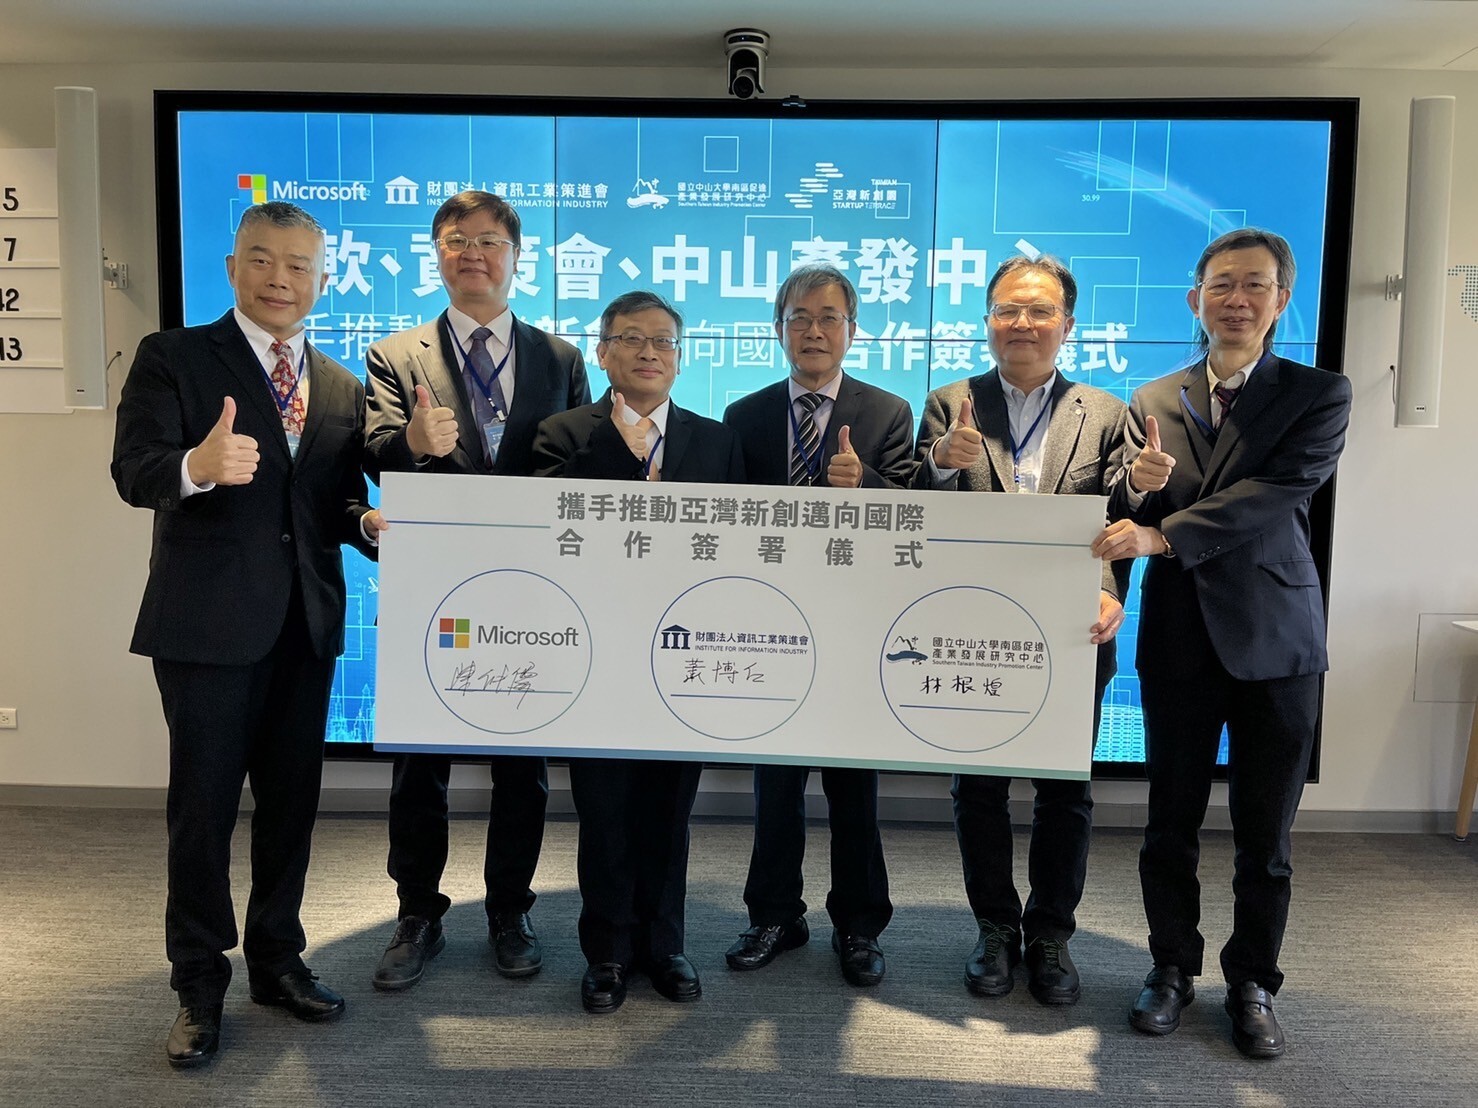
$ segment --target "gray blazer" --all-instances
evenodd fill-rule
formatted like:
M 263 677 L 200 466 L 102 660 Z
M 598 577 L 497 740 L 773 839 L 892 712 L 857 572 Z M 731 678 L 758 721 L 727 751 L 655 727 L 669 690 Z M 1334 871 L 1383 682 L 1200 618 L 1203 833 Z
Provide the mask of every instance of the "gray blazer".
M 515 319 L 513 324 L 516 358 L 513 402 L 496 464 L 489 468 L 485 460 L 481 429 L 477 425 L 443 314 L 435 320 L 373 343 L 367 354 L 365 471 L 377 484 L 383 471 L 418 471 L 471 474 L 490 473 L 526 476 L 532 471 L 532 444 L 538 424 L 548 416 L 591 402 L 583 358 L 575 346 Z M 405 442 L 405 432 L 414 403 L 417 383 L 427 388 L 433 404 L 451 408 L 456 414 L 460 439 L 451 454 L 417 468 Z
M 1107 496 L 1122 466 L 1127 405 L 1103 390 L 1071 381 L 1059 374 L 1054 387 L 1038 489 L 1041 494 L 1079 494 Z M 984 452 L 972 467 L 956 474 L 944 488 L 972 491 L 1000 492 L 1014 486 L 1007 408 L 998 370 L 949 384 L 928 394 L 918 439 L 914 488 L 933 489 L 928 453 L 954 422 L 967 396 L 972 399 L 976 424 L 983 437 Z M 1131 561 L 1104 562 L 1101 589 L 1122 602 L 1128 593 Z M 1099 677 L 1101 682 L 1114 673 L 1114 642 L 1100 645 Z

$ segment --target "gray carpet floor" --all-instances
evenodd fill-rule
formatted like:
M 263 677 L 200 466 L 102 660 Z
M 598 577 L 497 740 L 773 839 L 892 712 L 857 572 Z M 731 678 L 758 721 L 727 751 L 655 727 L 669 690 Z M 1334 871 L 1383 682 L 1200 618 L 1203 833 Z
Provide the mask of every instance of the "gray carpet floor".
M 1082 1003 L 1060 1011 L 1037 1006 L 1023 986 L 997 1001 L 971 997 L 962 987 L 962 963 L 975 939 L 951 829 L 933 824 L 884 828 L 897 914 L 882 938 L 889 970 L 882 986 L 861 992 L 844 985 L 831 952 L 824 912 L 812 907 L 813 943 L 752 974 L 727 972 L 722 953 L 746 922 L 740 897 L 751 832 L 739 823 L 694 823 L 687 949 L 704 978 L 698 1004 L 671 1005 L 639 978 L 623 1010 L 595 1018 L 580 1010 L 573 822 L 550 822 L 536 888 L 546 967 L 533 979 L 508 982 L 493 971 L 479 892 L 484 824 L 469 818 L 454 823 L 447 947 L 417 988 L 400 996 L 374 993 L 369 975 L 393 927 L 394 893 L 383 871 L 385 827 L 378 818 L 326 818 L 320 821 L 304 911 L 311 966 L 348 1001 L 341 1023 L 313 1027 L 248 1002 L 240 954 L 225 1014 L 223 1054 L 205 1069 L 176 1074 L 166 1066 L 162 1044 L 175 1011 L 162 944 L 163 813 L 0 807 L 0 1104 L 21 1108 L 61 1105 L 655 1105 L 742 1104 L 835 1105 L 1446 1105 L 1478 1105 L 1478 845 L 1420 836 L 1296 833 L 1294 910 L 1282 961 L 1288 980 L 1276 1006 L 1290 1038 L 1287 1056 L 1270 1064 L 1245 1061 L 1232 1047 L 1214 973 L 1175 1035 L 1153 1040 L 1129 1029 L 1125 1012 L 1148 966 L 1135 864 L 1138 836 L 1114 830 L 1097 834 L 1073 954 L 1085 980 Z M 1207 834 L 1202 867 L 1211 960 L 1230 927 L 1230 836 Z M 812 827 L 806 868 L 814 905 L 825 899 L 826 831 Z M 245 905 L 245 826 L 238 831 L 237 906 Z M 1024 868 L 1025 835 L 1017 835 L 1017 872 Z

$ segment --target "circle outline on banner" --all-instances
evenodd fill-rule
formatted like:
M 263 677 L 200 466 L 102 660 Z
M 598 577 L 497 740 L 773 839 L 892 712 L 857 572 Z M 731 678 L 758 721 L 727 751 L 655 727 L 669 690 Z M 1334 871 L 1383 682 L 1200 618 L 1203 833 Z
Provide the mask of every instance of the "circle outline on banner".
M 936 589 L 915 599 L 895 618 L 884 637 L 882 648 L 879 652 L 879 686 L 885 702 L 896 720 L 917 740 L 935 749 L 957 754 L 978 754 L 1003 747 L 1018 738 L 1034 724 L 1049 698 L 1053 677 L 1052 651 L 1049 644 L 1047 653 L 1047 686 L 1037 707 L 1020 729 L 1008 737 L 989 745 L 966 749 L 948 746 L 932 741 L 919 734 L 900 715 L 888 692 L 886 680 L 887 649 L 899 624 L 912 609 L 926 600 L 943 593 L 960 590 L 983 592 L 999 597 L 1015 607 L 1031 622 L 1045 644 L 1048 639 L 1033 615 L 1014 598 L 998 591 L 981 586 L 960 584 Z
M 465 725 L 489 734 L 502 735 L 519 735 L 532 733 L 550 725 L 567 713 L 580 698 L 588 684 L 594 660 L 594 648 L 588 620 L 578 602 L 567 590 L 551 579 L 533 571 L 510 567 L 482 571 L 454 585 L 434 607 L 423 637 L 423 665 L 429 685 L 445 709 Z M 498 573 L 514 573 L 533 577 L 554 587 L 568 599 L 581 619 L 589 646 L 590 662 L 586 667 L 584 678 L 563 709 L 553 717 L 530 728 L 504 731 L 484 726 L 467 719 L 448 704 L 430 671 L 429 658 L 429 644 L 433 626 L 439 617 L 440 610 L 453 593 L 464 586 L 482 577 Z
M 818 652 L 814 630 L 802 608 L 785 592 L 772 583 L 740 574 L 730 574 L 694 583 L 673 599 L 659 618 L 649 648 L 649 666 L 654 688 L 662 704 L 684 728 L 696 734 L 724 743 L 744 743 L 765 737 L 789 722 L 807 701 L 814 686 L 818 663 Z M 672 706 L 657 678 L 655 660 L 656 643 L 660 640 L 663 625 L 667 623 L 669 614 L 685 596 L 702 586 L 725 580 L 747 581 L 772 590 L 793 607 L 805 626 L 811 643 L 811 674 L 804 693 L 797 698 L 794 708 L 780 722 L 758 734 L 740 738 L 729 738 L 705 732 L 682 718 Z

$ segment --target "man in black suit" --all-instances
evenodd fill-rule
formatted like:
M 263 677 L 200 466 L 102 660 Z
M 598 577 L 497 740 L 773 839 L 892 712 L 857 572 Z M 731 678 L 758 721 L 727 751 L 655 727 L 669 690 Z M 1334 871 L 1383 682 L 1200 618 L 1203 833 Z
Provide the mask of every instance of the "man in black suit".
M 507 305 L 521 244 L 521 221 L 513 208 L 496 195 L 471 189 L 444 201 L 431 222 L 440 269 L 452 305 L 436 320 L 377 342 L 369 348 L 365 469 L 376 482 L 383 471 L 529 476 L 534 433 L 543 418 L 590 401 L 583 358 L 573 346 L 515 319 Z M 397 882 L 399 924 L 372 977 L 377 990 L 406 990 L 421 979 L 426 961 L 445 946 L 442 919 L 451 902 L 439 889 L 450 843 L 447 792 L 452 759 L 448 754 L 396 754 L 390 799 L 388 874 Z M 541 850 L 547 794 L 546 770 L 543 758 L 502 756 L 489 759 L 493 785 L 484 870 L 489 937 L 499 974 L 518 978 L 539 972 L 542 951 L 528 914 L 536 898 L 530 887 Z
M 919 440 L 917 488 L 1107 496 L 1121 466 L 1127 406 L 1103 390 L 1070 381 L 1056 373 L 1055 358 L 1074 321 L 1077 287 L 1071 272 L 1054 258 L 1017 256 L 1002 263 L 987 286 L 989 346 L 998 369 L 934 390 L 927 399 Z M 1010 777 L 960 773 L 951 784 L 968 900 L 979 926 L 979 939 L 966 964 L 966 987 L 978 996 L 1005 996 L 1014 987 L 1013 968 L 1025 958 L 1030 992 L 1043 1005 L 1069 1005 L 1081 997 L 1080 977 L 1067 949 L 1085 882 L 1092 821 L 1092 796 L 1088 780 L 1032 779 L 1035 794 L 1029 856 L 1030 894 L 1024 911 L 1012 878 L 1012 835 L 1009 808 Z M 1124 618 L 1122 599 L 1128 587 L 1129 562 L 1104 562 L 1097 622 L 1088 631 L 1098 651 L 1091 748 L 1097 734 L 1103 693 L 1117 669 L 1113 639 Z
M 702 994 L 699 976 L 684 952 L 684 921 L 690 816 L 701 774 L 700 762 L 575 757 L 569 767 L 572 794 L 580 820 L 578 878 L 583 902 L 578 931 L 589 965 L 580 985 L 584 1009 L 597 1015 L 614 1011 L 625 1001 L 628 974 L 635 966 L 647 973 L 658 993 L 675 1002 L 695 1001 Z M 742 453 L 733 432 L 717 422 L 681 409 L 668 398 L 679 368 L 683 321 L 676 309 L 656 293 L 638 290 L 618 297 L 603 312 L 597 352 L 612 388 L 599 402 L 553 416 L 541 423 L 534 444 L 534 465 L 537 475 L 603 479 L 740 483 L 744 477 Z
M 167 1041 L 167 1058 L 176 1068 L 201 1064 L 218 1050 L 221 1015 L 237 933 L 230 891 L 230 844 L 244 780 L 249 778 L 255 803 L 251 831 L 251 887 L 243 941 L 252 999 L 314 1022 L 338 1017 L 345 1002 L 313 976 L 300 958 L 306 943 L 299 916 L 319 793 L 323 743 L 335 657 L 342 650 L 345 593 L 340 544 L 351 543 L 370 555 L 385 523 L 366 503 L 361 461 L 363 389 L 349 372 L 308 345 L 302 324 L 326 284 L 324 231 L 306 211 L 275 201 L 246 209 L 225 265 L 237 306 L 215 323 L 154 334 L 142 340 L 120 399 L 111 475 L 124 501 L 155 511 L 150 572 L 130 650 L 152 657 L 170 735 L 166 944 L 181 1008 Z
M 1204 940 L 1199 930 L 1198 833 L 1205 814 L 1222 727 L 1229 731 L 1229 806 L 1235 846 L 1233 931 L 1220 955 L 1235 1045 L 1250 1058 L 1274 1058 L 1284 1051 L 1284 1036 L 1271 1004 L 1284 978 L 1277 964 L 1291 894 L 1291 831 L 1313 747 L 1322 673 L 1328 668 L 1323 596 L 1309 541 L 1309 499 L 1333 475 L 1349 419 L 1352 389 L 1346 378 L 1271 353 L 1275 327 L 1291 296 L 1296 264 L 1286 240 L 1267 231 L 1247 227 L 1218 238 L 1203 251 L 1187 301 L 1200 322 L 1203 360 L 1139 388 L 1131 399 L 1126 473 L 1116 486 L 1109 509 L 1114 522 L 1095 543 L 1095 554 L 1108 559 L 1152 556 L 1143 579 L 1138 656 L 1150 783 L 1148 819 L 1139 865 L 1154 966 L 1130 1012 L 1133 1027 L 1160 1036 L 1176 1029 L 1202 967 Z
M 856 331 L 858 297 L 848 277 L 829 265 L 808 265 L 794 270 L 777 291 L 773 323 L 791 368 L 790 377 L 730 404 L 723 420 L 740 438 L 748 480 L 758 484 L 880 488 L 908 486 L 912 471 L 912 417 L 908 404 L 896 395 L 845 376 L 840 367 Z M 877 939 L 893 914 L 877 817 L 878 774 L 869 768 L 825 767 L 820 771 L 829 806 L 832 884 L 826 906 L 834 927 L 833 942 L 846 981 L 857 986 L 876 985 L 886 969 Z M 761 765 L 755 768 L 756 836 L 744 895 L 751 923 L 725 956 L 735 970 L 758 969 L 808 940 L 802 869 L 805 840 L 805 791 L 808 767 Z

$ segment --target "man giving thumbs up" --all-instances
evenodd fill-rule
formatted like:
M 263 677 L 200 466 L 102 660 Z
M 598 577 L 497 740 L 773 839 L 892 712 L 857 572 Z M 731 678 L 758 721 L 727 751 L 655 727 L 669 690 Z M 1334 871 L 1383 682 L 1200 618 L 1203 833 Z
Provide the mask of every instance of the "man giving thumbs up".
M 291 204 L 271 202 L 246 209 L 225 264 L 236 307 L 213 323 L 150 335 L 141 342 L 119 402 L 112 474 L 123 500 L 155 512 L 150 572 L 130 649 L 152 658 L 170 738 L 166 947 L 181 1008 L 166 1043 L 167 1059 L 178 1068 L 206 1063 L 219 1049 L 221 1016 L 237 934 L 229 877 L 232 830 L 248 773 L 257 806 L 252 823 L 252 882 L 243 945 L 253 999 L 313 1022 L 336 1018 L 345 1002 L 311 974 L 301 958 L 305 941 L 299 915 L 319 792 L 324 732 L 336 655 L 342 650 L 345 594 L 340 545 L 348 542 L 371 556 L 385 521 L 367 505 L 361 465 L 364 391 L 354 376 L 309 345 L 302 324 L 324 287 L 324 231 L 311 215 Z

